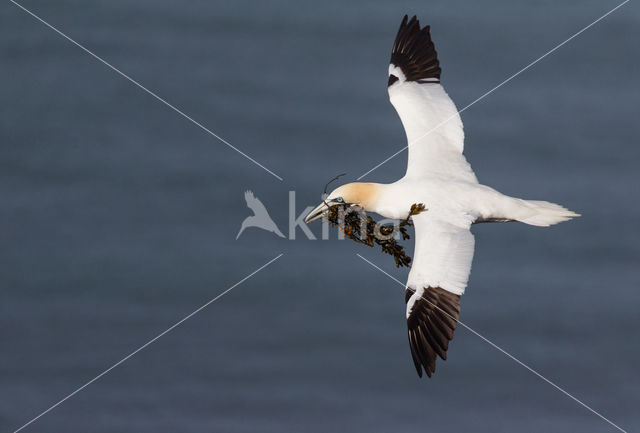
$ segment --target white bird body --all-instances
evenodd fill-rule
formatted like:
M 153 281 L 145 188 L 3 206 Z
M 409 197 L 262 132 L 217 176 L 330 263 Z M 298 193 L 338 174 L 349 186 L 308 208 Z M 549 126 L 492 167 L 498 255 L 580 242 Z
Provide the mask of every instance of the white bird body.
M 490 188 L 480 184 L 448 179 L 443 176 L 430 176 L 421 178 L 409 178 L 405 177 L 391 184 L 373 184 L 377 193 L 374 199 L 368 204 L 366 209 L 392 219 L 403 219 L 407 217 L 412 204 L 423 203 L 429 211 L 464 213 L 476 217 L 487 217 L 504 205 L 507 197 Z
M 423 203 L 429 211 L 444 214 L 462 214 L 468 216 L 472 222 L 493 221 L 520 221 L 533 225 L 546 226 L 569 219 L 577 215 L 554 203 L 518 199 L 505 195 L 488 186 L 473 182 L 449 178 L 443 175 L 428 175 L 421 178 L 404 177 L 396 182 L 388 184 L 369 183 L 374 192 L 364 206 L 367 211 L 374 212 L 386 218 L 395 219 L 403 219 L 407 217 L 412 204 Z M 335 195 L 339 196 L 343 193 L 337 189 Z
M 413 217 L 416 245 L 405 292 L 406 312 L 411 353 L 417 372 L 421 377 L 423 368 L 429 377 L 435 370 L 436 355 L 446 360 L 446 352 L 458 320 L 460 297 L 466 288 L 474 250 L 474 238 L 470 230 L 472 223 L 515 221 L 537 226 L 548 226 L 580 216 L 559 205 L 543 201 L 526 200 L 505 195 L 488 186 L 480 184 L 463 154 L 464 144 L 463 125 L 455 105 L 440 84 L 440 67 L 428 27 L 421 28 L 417 19 L 405 16 L 393 46 L 388 83 L 389 97 L 403 124 L 408 142 L 408 165 L 404 177 L 390 184 L 370 183 L 350 183 L 337 188 L 307 216 L 306 222 L 316 219 L 332 205 L 342 203 L 357 205 L 368 212 L 374 212 L 391 219 L 406 219 L 413 204 L 425 204 L 426 210 Z

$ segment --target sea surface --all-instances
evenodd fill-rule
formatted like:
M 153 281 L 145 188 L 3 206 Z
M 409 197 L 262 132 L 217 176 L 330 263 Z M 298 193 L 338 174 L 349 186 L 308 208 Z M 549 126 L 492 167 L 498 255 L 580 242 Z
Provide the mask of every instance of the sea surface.
M 24 432 L 615 432 L 615 428 L 464 327 L 457 330 L 446 362 L 439 360 L 434 378 L 417 378 L 407 343 L 403 287 L 355 255 L 360 254 L 403 282 L 408 273 L 377 249 L 339 240 L 333 228 L 330 240 L 309 240 L 300 227 L 289 237 L 290 205 L 295 218 L 317 203 L 328 178 L 347 172 L 342 181 L 352 181 L 406 145 L 403 129 L 386 93 L 388 58 L 402 15 L 417 14 L 423 24 L 430 24 L 443 71 L 442 83 L 461 109 L 618 5 L 618 1 L 338 1 L 308 2 L 190 1 L 24 1 L 19 3 L 185 114 L 180 114 L 9 1 L 0 5 L 0 431 L 11 433 L 282 253 L 282 256 L 30 424 Z M 631 1 L 464 111 L 466 154 L 481 181 L 510 195 L 558 202 L 584 216 L 547 229 L 512 223 L 475 225 L 476 255 L 460 318 L 469 327 L 627 431 L 640 431 L 640 177 L 639 74 L 640 6 Z M 251 227 L 235 240 L 242 221 L 251 214 L 243 195 L 249 188 L 263 203 L 286 238 Z M 407 153 L 402 153 L 364 178 L 387 183 L 403 175 Z M 194 123 L 199 123 L 282 178 L 282 182 Z M 320 237 L 320 223 L 310 227 Z

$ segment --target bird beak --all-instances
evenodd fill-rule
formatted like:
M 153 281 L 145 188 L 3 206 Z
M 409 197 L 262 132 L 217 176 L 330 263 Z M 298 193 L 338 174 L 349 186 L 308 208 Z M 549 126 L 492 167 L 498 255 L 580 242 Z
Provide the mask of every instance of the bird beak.
M 321 218 L 324 213 L 328 211 L 329 207 L 323 202 L 320 204 L 309 213 L 305 219 L 305 223 L 309 223 L 317 219 Z

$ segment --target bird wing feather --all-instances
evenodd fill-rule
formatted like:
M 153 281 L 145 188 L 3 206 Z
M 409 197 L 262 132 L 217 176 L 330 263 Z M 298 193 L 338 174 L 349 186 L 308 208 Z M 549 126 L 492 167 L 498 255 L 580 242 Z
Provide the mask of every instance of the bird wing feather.
M 428 210 L 413 217 L 416 242 L 413 261 L 405 293 L 407 325 L 412 358 L 418 374 L 422 377 L 422 368 L 430 376 L 434 372 L 437 355 L 446 360 L 446 352 L 456 326 L 460 309 L 460 297 L 466 288 L 474 250 L 474 238 L 470 231 L 473 217 L 462 214 Z
M 422 28 L 415 16 L 410 21 L 406 15 L 403 20 L 394 43 L 389 69 L 389 97 L 401 120 L 407 136 L 409 157 L 406 176 L 419 177 L 430 174 L 444 174 L 477 183 L 475 175 L 462 153 L 464 146 L 464 135 L 462 122 L 455 105 L 440 83 L 441 70 L 434 45 L 431 39 L 429 26 Z

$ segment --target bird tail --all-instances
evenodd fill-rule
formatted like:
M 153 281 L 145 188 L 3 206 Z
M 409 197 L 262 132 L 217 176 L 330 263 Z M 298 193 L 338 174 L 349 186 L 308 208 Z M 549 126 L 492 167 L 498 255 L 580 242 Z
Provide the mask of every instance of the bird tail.
M 569 220 L 575 217 L 579 217 L 581 215 L 571 211 L 560 205 L 546 201 L 528 200 L 521 200 L 522 204 L 520 215 L 516 220 L 531 225 L 545 227 Z

